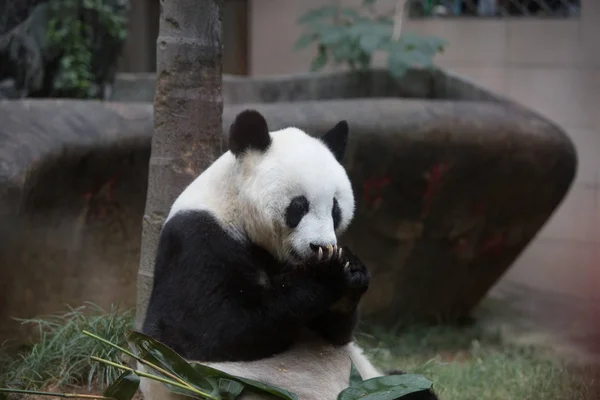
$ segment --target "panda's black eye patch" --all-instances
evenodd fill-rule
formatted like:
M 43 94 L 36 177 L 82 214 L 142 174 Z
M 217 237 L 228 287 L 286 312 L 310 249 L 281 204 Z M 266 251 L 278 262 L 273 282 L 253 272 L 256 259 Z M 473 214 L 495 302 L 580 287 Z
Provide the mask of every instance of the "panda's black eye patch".
M 334 198 L 333 203 L 332 213 L 332 217 L 334 225 L 334 229 L 338 228 L 341 221 L 341 210 L 339 206 L 338 202 L 336 198 Z
M 286 216 L 285 214 L 286 223 L 291 229 L 296 228 L 304 216 L 308 213 L 309 209 L 309 203 L 305 196 L 299 196 L 292 199 L 286 210 Z

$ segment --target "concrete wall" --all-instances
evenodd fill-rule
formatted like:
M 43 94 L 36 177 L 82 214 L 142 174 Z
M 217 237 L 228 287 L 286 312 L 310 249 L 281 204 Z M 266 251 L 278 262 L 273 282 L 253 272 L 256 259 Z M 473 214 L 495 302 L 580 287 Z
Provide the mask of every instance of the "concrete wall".
M 449 42 L 449 47 L 437 60 L 438 64 L 499 93 L 504 94 L 538 111 L 566 128 L 576 144 L 580 158 L 577 180 L 568 197 L 552 219 L 504 278 L 504 282 L 519 282 L 537 288 L 600 301 L 600 291 L 595 289 L 600 281 L 600 43 L 600 0 L 583 0 L 581 18 L 560 20 L 522 19 L 496 19 L 488 20 L 466 19 L 407 20 L 403 29 L 442 37 Z M 315 50 L 311 49 L 300 52 L 292 52 L 291 47 L 301 31 L 295 20 L 306 10 L 327 3 L 357 4 L 361 0 L 251 0 L 250 29 L 251 52 L 249 70 L 254 75 L 290 73 L 307 71 Z

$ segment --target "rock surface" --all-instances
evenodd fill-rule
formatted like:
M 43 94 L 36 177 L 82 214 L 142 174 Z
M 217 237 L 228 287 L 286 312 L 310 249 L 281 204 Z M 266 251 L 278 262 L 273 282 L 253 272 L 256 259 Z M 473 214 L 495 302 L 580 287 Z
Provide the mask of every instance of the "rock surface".
M 0 101 L 0 266 L 0 340 L 11 337 L 19 323 L 10 318 L 26 318 L 66 310 L 66 303 L 75 307 L 88 300 L 105 307 L 117 302 L 128 308 L 135 306 L 135 285 L 139 254 L 142 214 L 146 194 L 148 163 L 152 130 L 152 108 L 150 104 L 130 104 L 124 105 L 96 102 L 50 101 Z

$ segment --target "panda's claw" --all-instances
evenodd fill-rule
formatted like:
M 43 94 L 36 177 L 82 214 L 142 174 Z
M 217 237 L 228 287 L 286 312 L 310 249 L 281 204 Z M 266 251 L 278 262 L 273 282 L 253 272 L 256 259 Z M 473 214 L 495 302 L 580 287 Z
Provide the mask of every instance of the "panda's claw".
M 344 269 L 348 269 L 350 264 L 350 262 L 347 262 L 344 267 Z
M 329 261 L 332 257 L 334 253 L 333 252 L 333 246 L 329 244 L 328 246 L 327 244 L 327 258 Z
M 323 251 L 321 247 L 318 248 L 318 253 L 317 260 L 320 261 L 322 260 L 323 256 Z
M 342 248 L 340 247 L 338 251 L 337 256 L 338 260 L 342 259 Z

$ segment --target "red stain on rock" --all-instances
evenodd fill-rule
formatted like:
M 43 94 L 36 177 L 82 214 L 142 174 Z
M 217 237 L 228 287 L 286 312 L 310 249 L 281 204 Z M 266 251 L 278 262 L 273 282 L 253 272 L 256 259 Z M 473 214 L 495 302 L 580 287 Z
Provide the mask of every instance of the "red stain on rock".
M 504 249 L 506 241 L 506 233 L 496 233 L 487 239 L 483 244 L 481 248 L 481 253 L 486 254 L 499 255 Z
M 432 202 L 441 182 L 442 178 L 449 168 L 449 165 L 445 163 L 438 163 L 433 166 L 426 174 L 426 178 L 428 182 L 424 195 L 424 203 L 423 208 L 421 214 L 421 218 L 425 218 L 429 213 Z
M 480 217 L 484 215 L 485 213 L 485 206 L 482 202 L 478 202 L 473 205 L 472 211 L 475 216 Z
M 453 250 L 452 248 L 454 254 L 459 257 L 463 257 L 467 255 L 470 249 L 470 247 L 469 243 L 466 238 L 462 238 L 457 241 L 457 243 L 453 246 Z
M 382 192 L 385 187 L 391 182 L 391 179 L 385 176 L 383 177 L 373 177 L 366 180 L 363 185 L 363 196 L 364 200 L 367 204 L 371 205 L 375 203 L 380 203 L 382 199 Z
M 83 193 L 82 196 L 86 204 L 87 211 L 87 215 L 92 218 L 101 219 L 108 217 L 110 214 L 110 210 L 116 205 L 114 191 L 115 186 L 117 181 L 116 177 L 112 177 L 106 181 L 96 185 L 91 189 Z

